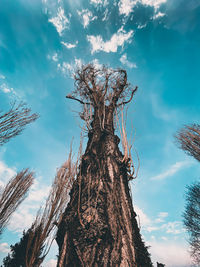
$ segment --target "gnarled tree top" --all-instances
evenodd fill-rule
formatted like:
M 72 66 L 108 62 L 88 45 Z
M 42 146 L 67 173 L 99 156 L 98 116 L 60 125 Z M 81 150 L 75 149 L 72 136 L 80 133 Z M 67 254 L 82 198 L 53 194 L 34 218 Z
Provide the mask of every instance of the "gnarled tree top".
M 66 97 L 79 101 L 82 104 L 90 105 L 95 108 L 102 104 L 109 106 L 117 107 L 124 104 L 124 105 L 128 103 L 132 100 L 133 96 L 137 89 L 137 85 L 135 88 L 131 88 L 131 87 L 127 80 L 127 74 L 126 70 L 120 69 L 112 69 L 105 66 L 97 67 L 93 64 L 89 64 L 81 66 L 81 68 L 77 69 L 74 75 L 75 85 L 75 89 L 72 93 L 67 95 Z
M 86 123 L 88 130 L 107 130 L 110 132 L 114 132 L 114 126 L 113 121 L 115 113 L 113 112 L 120 106 L 125 105 L 131 101 L 134 95 L 137 90 L 137 86 L 134 88 L 131 87 L 127 80 L 127 74 L 126 70 L 120 69 L 114 69 L 103 66 L 98 67 L 93 64 L 87 64 L 77 69 L 75 73 L 74 72 L 75 87 L 74 91 L 66 96 L 67 98 L 75 100 L 84 105 L 83 107 L 83 111 L 80 116 Z

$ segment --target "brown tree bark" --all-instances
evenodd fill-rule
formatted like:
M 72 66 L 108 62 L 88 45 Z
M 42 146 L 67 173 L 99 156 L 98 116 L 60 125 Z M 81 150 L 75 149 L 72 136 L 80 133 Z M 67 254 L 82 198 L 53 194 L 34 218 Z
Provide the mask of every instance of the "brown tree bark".
M 119 266 L 123 267 L 134 266 L 152 266 L 148 251 L 143 242 L 140 235 L 136 219 L 136 214 L 133 209 L 128 182 L 128 161 L 120 151 L 118 146 L 120 139 L 115 135 L 113 121 L 116 106 L 113 101 L 107 106 L 100 99 L 94 106 L 91 127 L 88 134 L 88 141 L 85 153 L 82 157 L 77 178 L 73 185 L 70 195 L 70 201 L 66 209 L 57 233 L 57 242 L 59 246 L 59 253 L 58 266 Z M 95 99 L 94 93 L 92 98 Z

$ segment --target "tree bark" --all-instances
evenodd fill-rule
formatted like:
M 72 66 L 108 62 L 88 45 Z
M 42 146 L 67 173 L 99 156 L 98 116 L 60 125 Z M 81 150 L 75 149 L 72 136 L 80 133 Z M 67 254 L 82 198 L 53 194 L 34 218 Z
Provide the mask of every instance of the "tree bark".
M 66 209 L 61 223 L 59 226 L 56 239 L 59 246 L 59 251 L 58 266 L 116 266 L 125 267 L 132 266 L 143 267 L 152 265 L 147 249 L 142 241 L 136 219 L 136 213 L 134 212 L 128 182 L 128 165 L 119 149 L 118 145 L 120 140 L 114 133 L 113 118 L 114 108 L 111 106 L 104 106 L 104 112 L 98 108 L 94 109 L 93 120 L 91 124 L 92 128 L 88 134 L 88 141 L 85 153 L 82 157 L 79 169 L 79 173 L 70 193 L 70 201 Z M 102 128 L 102 121 L 105 122 Z

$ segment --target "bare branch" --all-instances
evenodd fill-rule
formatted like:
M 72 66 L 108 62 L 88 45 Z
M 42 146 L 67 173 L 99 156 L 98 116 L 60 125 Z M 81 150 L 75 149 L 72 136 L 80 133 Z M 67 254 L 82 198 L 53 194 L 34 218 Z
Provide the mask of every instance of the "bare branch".
M 16 136 L 20 134 L 24 129 L 26 125 L 36 120 L 39 116 L 35 113 L 31 114 L 31 109 L 26 107 L 26 105 L 22 102 L 17 106 L 13 105 L 9 111 L 5 113 L 0 112 L 0 146 L 4 144 L 10 140 L 11 138 Z
M 10 180 L 3 190 L 0 196 L 0 235 L 7 224 L 12 214 L 17 208 L 24 199 L 30 187 L 33 183 L 33 173 L 31 172 L 27 169 L 25 169 L 18 173 L 15 177 Z
M 115 69 L 109 68 L 104 66 L 98 67 L 92 64 L 88 64 L 83 66 L 76 71 L 74 75 L 75 83 L 75 90 L 69 95 L 66 97 L 75 100 L 82 104 L 91 105 L 92 107 L 92 121 L 90 121 L 91 128 L 99 129 L 102 131 L 106 130 L 113 131 L 113 121 L 114 111 L 121 105 L 129 103 L 132 99 L 137 88 L 131 90 L 130 85 L 127 81 L 127 74 L 126 70 L 120 69 Z M 85 120 L 85 115 L 84 117 L 85 106 L 80 114 L 82 118 L 86 121 L 88 127 L 88 120 Z M 94 125 L 93 121 L 97 122 Z M 120 104 L 116 103 L 120 102 Z
M 84 105 L 91 105 L 91 103 L 87 103 L 82 101 L 81 100 L 76 98 L 69 94 L 66 96 L 66 98 L 74 100 L 79 102 Z
M 196 124 L 194 124 L 192 125 L 186 126 L 182 129 L 179 131 L 177 135 L 175 135 L 175 138 L 177 142 L 179 147 L 185 151 L 185 152 L 191 156 L 193 156 L 196 160 L 200 161 L 200 125 Z
M 132 99 L 138 88 L 138 86 L 136 86 L 135 89 L 132 90 L 131 97 L 130 96 L 129 100 L 119 103 L 117 106 L 119 106 L 127 104 L 130 102 L 131 102 Z

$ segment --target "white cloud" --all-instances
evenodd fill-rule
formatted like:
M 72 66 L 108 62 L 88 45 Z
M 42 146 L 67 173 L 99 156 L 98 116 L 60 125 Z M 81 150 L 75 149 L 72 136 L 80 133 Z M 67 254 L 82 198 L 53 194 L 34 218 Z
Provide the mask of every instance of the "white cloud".
M 187 246 L 183 243 L 185 242 L 180 243 L 176 243 L 167 241 L 165 240 L 161 242 L 155 241 L 157 240 L 153 240 L 147 243 L 150 245 L 149 253 L 150 252 L 151 253 L 153 262 L 156 264 L 156 262 L 159 262 L 164 264 L 169 267 L 183 267 L 190 266 L 191 262 Z
M 90 2 L 91 4 L 100 5 L 106 6 L 108 4 L 108 0 L 90 0 Z
M 95 52 L 103 51 L 107 53 L 112 52 L 117 52 L 117 50 L 119 46 L 123 46 L 125 42 L 129 42 L 132 40 L 130 40 L 133 35 L 133 30 L 130 30 L 130 31 L 126 33 L 123 29 L 122 27 L 116 32 L 118 33 L 113 34 L 110 40 L 104 42 L 101 36 L 99 35 L 96 36 L 90 35 L 87 36 L 88 41 L 91 43 L 92 49 L 91 53 L 93 54 Z
M 6 93 L 11 93 L 16 94 L 13 88 L 9 87 L 6 83 L 4 83 L 0 85 L 0 90 L 5 93 L 8 94 Z
M 56 29 L 60 36 L 61 36 L 64 30 L 68 28 L 69 28 L 69 19 L 65 16 L 64 9 L 61 7 L 59 7 L 57 12 L 56 16 L 51 18 L 50 20 L 49 18 L 49 22 L 51 22 L 56 28 Z
M 126 16 L 127 16 L 133 11 L 133 7 L 137 4 L 138 0 L 121 0 L 118 5 L 119 5 L 119 12 L 122 16 L 122 14 Z
M 48 195 L 50 188 L 50 186 L 44 186 L 38 185 L 40 184 L 36 181 L 35 180 L 34 184 L 31 189 L 29 194 L 27 198 L 27 202 L 30 201 L 40 202 L 40 203 L 46 199 Z
M 97 18 L 95 15 L 94 18 L 92 12 L 87 9 L 84 9 L 80 11 L 77 11 L 78 15 L 82 18 L 84 28 L 86 28 L 89 24 L 89 23 Z
M 57 260 L 53 259 L 51 259 L 43 266 L 46 267 L 56 267 L 57 265 Z
M 71 49 L 76 47 L 78 43 L 78 42 L 77 40 L 74 44 L 61 41 L 61 42 L 67 49 Z
M 165 16 L 165 13 L 159 12 L 157 13 L 153 16 L 153 19 L 157 19 L 162 17 Z
M 95 58 L 92 62 L 96 69 L 101 69 L 103 65 L 99 63 L 99 60 Z
M 45 201 L 49 193 L 50 187 L 50 186 L 41 185 L 39 182 L 35 181 L 29 192 L 28 196 L 19 207 L 15 213 L 13 214 L 9 223 L 8 228 L 11 231 L 18 232 L 22 232 L 25 228 L 26 230 L 30 227 L 34 220 L 37 212 L 42 205 L 45 204 Z
M 20 234 L 23 230 L 27 230 L 32 224 L 34 220 L 35 216 L 30 211 L 29 206 L 27 207 L 22 203 L 16 212 L 14 212 L 9 223 L 7 228 L 11 231 L 15 232 L 19 232 Z
M 0 79 L 5 79 L 5 76 L 1 74 L 0 75 Z
M 10 179 L 16 175 L 16 171 L 15 168 L 11 168 L 6 165 L 3 161 L 0 161 L 0 186 L 5 186 L 5 185 Z
M 58 60 L 58 54 L 56 53 L 54 53 L 52 57 L 52 60 L 55 62 L 59 61 Z
M 137 68 L 137 67 L 136 63 L 134 63 L 130 62 L 127 58 L 127 54 L 123 54 L 120 59 L 120 62 L 124 65 L 130 68 Z
M 78 68 L 79 68 L 83 65 L 83 61 L 81 59 L 75 58 L 74 62 L 71 63 L 65 62 L 64 61 L 61 65 L 60 62 L 57 66 L 60 71 L 65 75 L 73 76 L 74 71 Z
M 166 3 L 167 0 L 141 0 L 142 4 L 152 6 L 156 9 L 158 9 L 159 8 L 161 4 Z
M 173 221 L 175 222 L 168 222 L 167 224 L 163 224 L 161 228 L 166 230 L 166 233 L 170 234 L 174 234 L 175 235 L 180 234 L 186 231 L 185 230 L 183 227 L 182 222 L 178 221 Z
M 0 243 L 0 252 L 5 253 L 9 253 L 10 252 L 10 248 L 8 244 L 6 243 Z
M 166 178 L 170 177 L 179 171 L 180 169 L 185 168 L 191 165 L 191 162 L 189 161 L 179 161 L 181 162 L 177 162 L 169 167 L 167 170 L 155 176 L 150 178 L 152 180 L 162 180 Z
M 128 16 L 133 10 L 134 6 L 138 3 L 142 3 L 143 5 L 147 5 L 152 6 L 157 10 L 160 6 L 162 4 L 166 2 L 168 0 L 120 0 L 119 5 L 118 3 L 119 9 L 119 13 L 122 15 Z
M 161 212 L 158 214 L 158 218 L 156 218 L 155 222 L 158 223 L 164 222 L 165 218 L 168 216 L 168 212 Z
M 164 233 L 168 235 L 169 234 L 175 236 L 185 232 L 185 230 L 183 227 L 182 223 L 179 221 L 173 221 L 165 222 L 168 216 L 168 212 L 159 212 L 157 217 L 155 218 L 151 218 L 147 216 L 143 210 L 136 205 L 135 204 L 134 209 L 137 215 L 136 217 L 138 224 L 138 225 L 144 232 L 148 232 L 149 233 L 157 231 L 159 234 L 159 232 L 163 234 Z
M 143 228 L 149 226 L 151 224 L 151 220 L 150 219 L 138 206 L 134 206 L 135 211 L 137 215 L 137 218 L 136 216 L 139 226 L 141 226 Z
M 143 24 L 140 24 L 136 27 L 139 29 L 145 28 L 147 25 L 147 23 Z
M 103 19 L 102 17 L 102 21 L 106 21 L 108 18 L 108 12 L 109 12 L 108 8 L 106 8 L 104 14 Z
M 151 232 L 160 230 L 160 227 L 156 226 L 151 226 L 153 225 L 145 227 L 144 231 L 145 229 L 147 232 Z
M 65 62 L 64 61 L 61 65 L 60 62 L 57 66 L 60 71 L 65 75 L 69 74 L 69 72 L 71 72 L 73 68 L 72 64 Z

